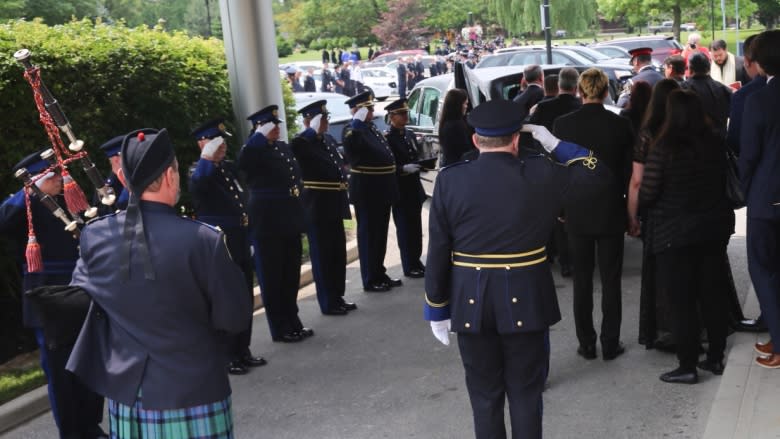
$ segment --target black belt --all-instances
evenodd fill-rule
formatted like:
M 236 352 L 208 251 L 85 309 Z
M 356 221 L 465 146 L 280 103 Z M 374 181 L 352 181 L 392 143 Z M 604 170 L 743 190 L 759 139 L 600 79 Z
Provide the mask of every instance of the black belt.
M 453 265 L 463 267 L 470 267 L 479 270 L 483 268 L 490 269 L 504 269 L 508 270 L 512 268 L 523 267 L 539 264 L 547 260 L 546 250 L 545 246 L 540 248 L 520 253 L 486 254 L 472 254 L 454 251 L 452 253 L 452 261 Z

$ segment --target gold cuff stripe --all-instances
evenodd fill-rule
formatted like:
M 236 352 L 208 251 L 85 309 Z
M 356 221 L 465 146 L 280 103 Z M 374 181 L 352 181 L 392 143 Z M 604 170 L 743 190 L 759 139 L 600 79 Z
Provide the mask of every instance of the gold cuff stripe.
M 540 248 L 521 253 L 501 254 L 472 254 L 460 252 L 453 252 L 452 255 L 459 256 L 475 258 L 494 259 L 498 259 L 520 257 L 524 257 L 533 255 L 541 253 L 545 251 L 547 247 L 542 247 Z
M 394 165 L 376 166 L 366 166 L 368 165 L 355 166 L 354 169 L 365 170 L 391 170 L 389 169 L 395 170 L 396 165 L 392 164 Z
M 382 175 L 395 174 L 396 170 L 395 165 L 388 167 L 357 167 L 351 169 L 351 173 L 355 174 L 376 175 Z
M 434 308 L 442 308 L 449 305 L 449 300 L 446 301 L 440 304 L 432 302 L 432 301 L 428 299 L 427 295 L 426 293 L 425 298 L 427 305 L 428 305 Z
M 501 263 L 493 264 L 486 264 L 470 263 L 454 261 L 452 265 L 464 267 L 479 268 L 512 268 L 529 266 L 538 264 L 547 260 L 547 256 L 546 255 L 541 258 L 525 262 L 514 263 L 500 264 Z

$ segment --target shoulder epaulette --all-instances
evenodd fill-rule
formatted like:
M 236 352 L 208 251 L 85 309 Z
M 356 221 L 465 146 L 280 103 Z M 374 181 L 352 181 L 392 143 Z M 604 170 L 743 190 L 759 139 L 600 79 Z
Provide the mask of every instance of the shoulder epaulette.
M 187 216 L 181 216 L 182 219 L 190 221 L 196 223 L 196 224 L 205 226 L 211 230 L 218 233 L 223 233 L 223 231 L 219 226 L 215 226 L 198 220 Z
M 113 217 L 117 215 L 123 211 L 119 209 L 118 208 L 115 212 L 96 217 L 88 220 L 85 224 L 85 225 L 89 225 L 101 220 L 103 220 L 107 218 Z
M 460 161 L 446 166 L 439 169 L 439 173 L 443 172 L 450 169 L 460 166 L 471 163 L 473 161 L 469 160 L 463 160 L 465 161 Z

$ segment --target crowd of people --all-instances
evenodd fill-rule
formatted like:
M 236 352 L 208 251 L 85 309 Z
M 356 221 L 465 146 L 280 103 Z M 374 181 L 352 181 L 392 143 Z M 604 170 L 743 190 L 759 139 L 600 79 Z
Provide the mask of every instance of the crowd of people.
M 771 109 L 780 96 L 780 31 L 767 31 L 745 42 L 744 70 L 752 79 L 733 93 L 728 54 L 723 63 L 701 51 L 666 60 L 665 76 L 649 67 L 650 48 L 631 51 L 635 75 L 621 116 L 604 108 L 610 84 L 603 70 L 563 68 L 556 77 L 545 77 L 540 65 L 524 68 L 524 90 L 512 100 L 491 100 L 469 111 L 468 95 L 455 88 L 446 94 L 439 124 L 442 160 L 430 208 L 427 261 L 423 263 L 422 187 L 419 173 L 433 165 L 423 158 L 409 124 L 409 109 L 403 96 L 386 107 L 390 129 L 382 133 L 373 125 L 373 94 L 353 89 L 347 102 L 353 118 L 344 135 L 344 156 L 328 132 L 329 111 L 325 100 L 298 109 L 305 128 L 287 144 L 280 139 L 279 106 L 273 103 L 246 117 L 252 129 L 234 162 L 228 156 L 224 119 L 206 121 L 191 132 L 201 158 L 189 168 L 188 181 L 194 204 L 194 218 L 181 218 L 174 209 L 180 192 L 180 169 L 167 129 L 141 129 L 115 137 L 101 146 L 113 167 L 109 183 L 120 201 L 97 219 L 66 231 L 50 206 L 66 206 L 64 170 L 36 151 L 13 168 L 31 175 L 30 183 L 0 205 L 0 231 L 15 241 L 26 290 L 68 284 L 81 289 L 92 301 L 83 323 L 70 342 L 54 344 L 48 327 L 60 323 L 24 301 L 24 324 L 35 332 L 48 382 L 53 417 L 63 438 L 107 438 L 101 427 L 103 398 L 108 400 L 110 437 L 233 438 L 229 374 L 243 374 L 268 362 L 250 351 L 254 277 L 258 281 L 272 341 L 297 344 L 315 335 L 299 318 L 297 304 L 302 252 L 301 236 L 306 234 L 320 312 L 329 316 L 346 316 L 359 306 L 346 300 L 346 241 L 343 221 L 355 214 L 362 286 L 365 293 L 386 293 L 404 282 L 389 275 L 384 263 L 391 214 L 395 224 L 403 274 L 409 278 L 425 278 L 425 316 L 436 339 L 448 346 L 450 332 L 457 332 L 477 438 L 506 437 L 503 407 L 508 396 L 513 437 L 542 437 L 541 397 L 550 369 L 549 327 L 561 319 L 550 266 L 556 256 L 563 276 L 573 275 L 574 316 L 579 357 L 590 359 L 614 360 L 626 351 L 621 339 L 623 235 L 642 237 L 643 259 L 639 343 L 677 353 L 677 367 L 660 375 L 662 382 L 696 384 L 700 369 L 721 376 L 728 330 L 769 331 L 770 340 L 756 345 L 757 365 L 780 369 L 780 314 L 778 145 L 778 116 Z M 747 209 L 747 264 L 763 314 L 756 320 L 745 319 L 739 307 L 726 249 L 735 224 L 735 200 L 728 196 L 730 152 L 739 156 L 738 173 Z M 593 324 L 594 269 L 599 265 L 603 320 L 598 333 Z M 710 73 L 724 64 L 719 83 Z M 699 360 L 703 342 L 707 345 L 705 360 Z
M 776 74 L 780 71 L 780 31 L 768 31 L 746 39 L 744 60 L 737 66 L 721 41 L 712 44 L 712 53 L 696 50 L 666 59 L 663 75 L 651 66 L 651 48 L 640 48 L 630 51 L 635 74 L 621 116 L 604 108 L 609 82 L 600 69 L 561 69 L 555 87 L 539 66 L 525 66 L 523 90 L 512 102 L 501 100 L 484 102 L 467 115 L 458 110 L 460 90 L 448 92 L 440 125 L 451 124 L 450 135 L 462 132 L 456 140 L 441 132 L 441 146 L 447 165 L 438 176 L 430 212 L 425 311 L 435 337 L 447 346 L 450 330 L 457 333 L 478 438 L 506 437 L 503 412 L 505 398 L 509 401 L 512 437 L 541 437 L 541 393 L 550 370 L 548 327 L 561 319 L 549 273 L 556 243 L 562 275 L 573 272 L 573 309 L 579 355 L 588 361 L 598 357 L 597 341 L 604 360 L 614 360 L 626 351 L 620 337 L 622 316 L 621 291 L 624 234 L 642 238 L 643 246 L 639 330 L 639 344 L 676 353 L 678 366 L 660 375 L 660 381 L 677 384 L 697 384 L 700 371 L 723 375 L 726 340 L 730 331 L 769 332 L 770 341 L 755 344 L 757 366 L 780 369 L 780 350 L 773 343 L 780 335 L 778 268 L 778 206 L 780 202 L 778 116 L 770 107 L 778 99 Z M 762 310 L 758 319 L 746 319 L 742 313 L 726 249 L 735 227 L 734 209 L 746 204 L 748 269 Z M 600 272 L 602 323 L 599 333 L 593 327 L 593 274 L 597 259 Z M 461 143 L 470 136 L 479 152 L 476 161 L 463 158 Z M 749 78 L 734 84 L 734 72 L 742 69 Z M 554 228 L 565 223 L 564 238 Z M 525 131 L 544 148 L 540 151 Z

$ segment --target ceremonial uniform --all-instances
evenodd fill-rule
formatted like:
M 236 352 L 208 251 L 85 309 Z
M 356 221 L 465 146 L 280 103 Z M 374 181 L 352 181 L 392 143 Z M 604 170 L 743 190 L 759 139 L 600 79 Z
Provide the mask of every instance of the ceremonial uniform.
M 289 146 L 281 141 L 270 142 L 262 132 L 255 131 L 242 148 L 238 159 L 239 169 L 245 177 L 250 195 L 249 200 L 250 233 L 254 249 L 255 268 L 273 341 L 293 342 L 302 340 L 311 330 L 304 328 L 298 316 L 297 298 L 299 286 L 302 251 L 301 234 L 305 232 L 305 213 L 300 198 L 302 186 L 300 167 Z M 255 125 L 281 122 L 276 116 L 278 106 L 271 105 L 247 118 Z
M 9 238 L 14 256 L 22 270 L 22 292 L 43 286 L 68 285 L 78 258 L 78 241 L 71 232 L 65 230 L 62 222 L 33 195 L 29 196 L 32 229 L 40 250 L 43 267 L 41 271 L 31 272 L 25 259 L 25 247 L 28 243 L 28 218 L 26 212 L 25 189 L 21 189 L 0 205 L 0 232 Z M 76 437 L 104 437 L 99 425 L 102 419 L 103 398 L 92 392 L 76 377 L 64 368 L 73 345 L 50 348 L 44 336 L 42 322 L 34 310 L 26 295 L 22 294 L 22 313 L 24 326 L 33 330 L 40 349 L 40 362 L 47 378 L 49 397 L 52 413 L 62 438 Z M 14 171 L 25 167 L 32 175 L 45 171 L 50 164 L 40 158 L 40 151 L 25 158 L 14 167 Z M 56 202 L 64 209 L 66 205 L 63 195 L 52 196 Z
M 98 209 L 98 217 L 112 213 L 118 210 L 122 210 L 126 209 L 129 198 L 129 193 L 113 171 L 106 180 L 106 184 L 111 187 L 116 197 L 116 201 L 111 205 L 105 205 L 101 203 L 99 194 L 95 192 L 93 203 Z M 100 148 L 110 160 L 115 160 L 114 157 L 118 158 L 124 136 L 117 136 L 102 144 Z
M 351 218 L 347 195 L 348 183 L 344 168 L 344 162 L 337 149 L 335 140 L 328 133 L 319 134 L 312 127 L 308 127 L 294 138 L 291 146 L 301 168 L 303 180 L 302 200 L 306 213 L 310 257 L 316 288 L 318 302 L 322 313 L 330 315 L 344 315 L 350 309 L 357 308 L 353 303 L 349 308 L 344 300 L 346 274 L 346 240 L 343 220 Z M 320 119 L 327 117 L 326 100 L 314 102 L 298 111 L 307 119 L 321 115 Z
M 246 294 L 253 302 L 253 268 L 249 240 L 249 217 L 246 210 L 246 195 L 242 185 L 239 181 L 237 167 L 233 162 L 220 157 L 218 161 L 214 160 L 211 149 L 224 145 L 223 135 L 230 135 L 224 130 L 223 119 L 216 119 L 205 123 L 193 131 L 192 135 L 199 141 L 209 139 L 203 147 L 201 158 L 190 167 L 189 189 L 193 200 L 196 219 L 219 228 L 225 233 L 226 243 L 232 259 L 240 268 L 247 286 Z M 252 356 L 250 349 L 252 322 L 251 312 L 245 317 L 248 322 L 248 328 L 238 335 L 231 347 L 231 360 L 229 371 L 235 374 L 247 373 L 245 366 L 259 366 L 267 363 L 264 359 Z
M 391 207 L 398 199 L 398 184 L 396 174 L 395 158 L 385 138 L 377 129 L 372 122 L 353 119 L 345 133 L 344 144 L 346 158 L 351 168 L 349 194 L 351 203 L 355 206 L 361 275 L 364 291 L 387 291 L 391 286 L 400 285 L 400 280 L 392 280 L 387 276 L 384 264 Z M 368 91 L 346 101 L 350 108 L 365 108 L 372 107 L 373 95 Z
M 425 200 L 426 196 L 420 180 L 419 165 L 412 172 L 404 171 L 404 165 L 415 164 L 421 159 L 419 150 L 413 133 L 404 127 L 397 128 L 392 125 L 385 135 L 395 158 L 396 172 L 398 179 L 399 197 L 397 202 L 393 204 L 392 209 L 393 218 L 396 228 L 397 240 L 400 252 L 403 271 L 406 276 L 413 277 L 422 277 L 424 273 L 424 266 L 420 260 L 422 252 L 422 221 L 421 217 L 422 205 Z M 406 100 L 402 98 L 388 105 L 386 109 L 391 115 L 397 112 L 408 112 Z
M 493 152 L 485 147 L 477 160 L 453 165 L 440 172 L 431 202 L 424 314 L 426 319 L 438 324 L 451 318 L 451 329 L 458 333 L 458 341 L 473 411 L 476 437 L 480 439 L 506 437 L 504 422 L 504 400 L 508 397 L 513 438 L 540 438 L 542 434 L 542 391 L 546 376 L 549 353 L 547 345 L 548 327 L 561 319 L 553 279 L 547 259 L 545 246 L 565 199 L 575 196 L 603 171 L 590 152 L 574 144 L 560 142 L 551 154 L 562 166 L 540 155 L 520 159 L 511 152 Z M 518 105 L 509 101 L 495 100 L 481 104 L 469 115 L 469 122 L 483 138 L 510 136 L 518 130 L 525 115 Z
M 222 233 L 209 225 L 180 217 L 174 207 L 179 181 L 173 148 L 166 130 L 146 130 L 129 133 L 122 146 L 122 167 L 132 194 L 126 211 L 100 218 L 87 225 L 82 234 L 80 244 L 81 255 L 74 273 L 72 285 L 81 287 L 91 296 L 93 303 L 67 366 L 94 390 L 108 397 L 111 436 L 132 439 L 146 437 L 233 438 L 227 363 L 226 336 L 246 330 L 251 306 L 243 276 L 236 264 L 232 262 Z M 149 191 L 148 186 L 160 176 L 158 190 Z

